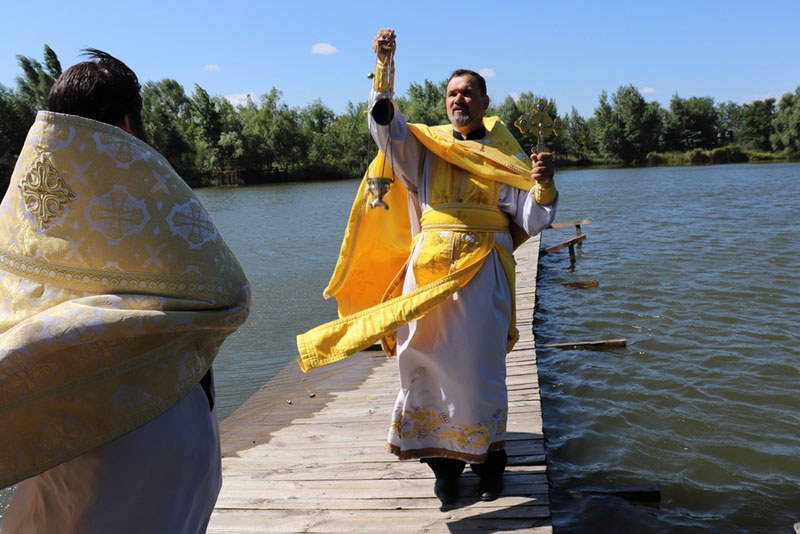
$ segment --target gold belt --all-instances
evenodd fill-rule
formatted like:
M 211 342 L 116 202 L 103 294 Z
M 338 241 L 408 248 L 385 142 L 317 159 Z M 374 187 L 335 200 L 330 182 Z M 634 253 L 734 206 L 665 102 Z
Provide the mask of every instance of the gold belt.
M 443 230 L 487 232 L 509 232 L 509 217 L 497 207 L 480 205 L 450 204 L 441 204 L 434 207 L 429 207 L 424 210 L 421 219 L 421 231 Z

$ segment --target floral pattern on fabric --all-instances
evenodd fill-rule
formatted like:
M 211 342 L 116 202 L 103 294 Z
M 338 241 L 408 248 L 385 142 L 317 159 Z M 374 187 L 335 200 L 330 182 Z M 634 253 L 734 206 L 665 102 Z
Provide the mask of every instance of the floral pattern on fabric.
M 394 443 L 393 436 L 402 440 L 404 449 L 422 449 L 433 448 L 450 450 L 456 453 L 464 453 L 470 455 L 481 455 L 486 453 L 490 445 L 504 439 L 507 423 L 508 408 L 499 408 L 490 416 L 482 418 L 475 424 L 466 424 L 453 422 L 449 414 L 423 406 L 417 406 L 405 410 L 399 406 L 395 406 L 395 416 L 390 426 L 389 441 Z

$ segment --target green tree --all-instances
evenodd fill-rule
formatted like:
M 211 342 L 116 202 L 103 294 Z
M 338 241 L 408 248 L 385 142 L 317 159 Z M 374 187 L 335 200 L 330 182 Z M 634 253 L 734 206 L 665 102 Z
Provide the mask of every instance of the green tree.
M 5 184 L 11 172 L 18 154 L 22 147 L 28 130 L 32 122 L 31 111 L 17 94 L 4 86 L 0 85 L 0 181 L 5 180 Z
M 717 112 L 719 119 L 719 137 L 720 145 L 724 146 L 737 142 L 737 133 L 741 126 L 742 107 L 733 102 L 729 101 L 717 104 Z
M 692 97 L 684 100 L 676 94 L 671 98 L 669 110 L 666 114 L 664 129 L 664 146 L 666 150 L 687 151 L 697 148 L 708 149 L 718 146 L 719 142 L 719 116 L 712 97 Z
M 351 102 L 347 106 L 346 111 L 340 115 L 325 129 L 324 133 L 316 137 L 310 151 L 310 159 L 314 165 L 312 169 L 315 175 L 319 177 L 358 177 L 362 176 L 369 162 L 377 151 L 377 147 L 371 139 L 368 131 L 366 113 L 367 106 L 366 102 L 355 104 Z
M 518 108 L 516 102 L 512 96 L 507 96 L 499 105 L 491 104 L 486 113 L 488 116 L 497 115 L 506 126 L 517 134 L 520 132 L 513 126 L 514 121 L 523 113 Z
M 662 131 L 662 119 L 658 103 L 647 103 L 634 86 L 621 86 L 609 101 L 605 90 L 601 94 L 598 107 L 595 111 L 596 126 L 599 145 L 605 155 L 619 159 L 625 163 L 641 162 L 645 160 L 647 153 L 658 149 Z
M 44 49 L 44 66 L 32 58 L 20 55 L 16 56 L 19 65 L 23 71 L 23 75 L 16 78 L 17 90 L 22 99 L 35 111 L 47 109 L 49 92 L 52 86 L 61 74 L 61 66 L 56 54 L 46 43 Z
M 273 87 L 269 92 L 262 95 L 257 105 L 250 97 L 246 104 L 238 107 L 244 143 L 244 160 L 249 168 L 272 174 L 276 172 L 292 172 L 308 164 L 309 148 L 315 135 L 322 135 L 315 130 L 325 128 L 332 119 L 330 110 L 320 104 L 303 111 L 289 106 L 281 101 L 282 92 Z
M 242 125 L 241 118 L 229 100 L 221 96 L 217 95 L 212 100 L 219 116 L 220 128 L 219 138 L 217 143 L 219 159 L 217 170 L 236 170 L 241 168 L 241 160 L 245 151 L 245 144 L 242 133 Z
M 195 160 L 194 164 L 198 172 L 204 177 L 203 181 L 210 182 L 210 176 L 213 171 L 220 170 L 222 156 L 219 142 L 222 131 L 222 124 L 220 114 L 213 100 L 205 89 L 195 83 L 195 91 L 189 100 L 189 106 L 191 121 L 187 130 L 190 134 L 195 150 Z
M 47 109 L 50 88 L 61 73 L 61 66 L 56 54 L 49 46 L 44 44 L 44 66 L 35 59 L 19 55 L 16 59 L 24 74 L 16 78 L 17 87 L 16 92 L 0 85 L 0 190 L 5 191 L 18 154 L 21 148 L 28 130 L 33 122 L 37 111 Z
M 245 104 L 238 106 L 238 111 L 242 127 L 242 132 L 245 146 L 242 161 L 245 168 L 261 172 L 267 171 L 272 167 L 273 155 L 272 150 L 268 143 L 268 122 L 261 119 L 259 106 L 248 96 Z
M 329 108 L 324 105 L 321 99 L 318 98 L 300 112 L 301 121 L 305 130 L 314 134 L 323 134 L 327 128 L 336 118 L 336 114 Z
M 770 139 L 773 147 L 777 150 L 786 150 L 790 156 L 795 157 L 800 156 L 800 86 L 796 88 L 794 93 L 788 93 L 784 94 L 779 102 L 777 110 L 772 119 L 772 124 L 774 131 L 771 135 Z
M 766 151 L 771 150 L 771 146 L 770 137 L 773 132 L 772 119 L 775 112 L 775 98 L 767 98 L 769 99 L 755 101 L 742 107 L 741 121 L 739 130 L 737 133 L 737 141 L 744 148 L 755 150 Z
M 194 165 L 196 155 L 194 147 L 187 132 L 191 118 L 190 101 L 185 92 L 183 86 L 173 79 L 165 79 L 158 82 L 146 82 L 142 88 L 143 110 L 145 122 L 149 143 L 157 150 L 164 155 L 179 174 L 190 184 L 197 182 L 198 178 L 196 169 Z
M 295 169 L 306 161 L 312 135 L 310 131 L 304 127 L 300 111 L 281 102 L 282 93 L 273 87 L 268 93 L 262 95 L 258 105 L 250 99 L 245 106 L 239 108 L 244 136 L 247 140 L 245 152 L 247 161 L 257 166 L 261 170 L 269 173 Z
M 563 148 L 566 154 L 573 155 L 581 159 L 587 159 L 593 153 L 597 151 L 596 143 L 590 125 L 578 112 L 573 106 L 570 113 L 563 118 L 566 128 L 563 134 Z
M 422 84 L 411 82 L 406 97 L 400 97 L 395 100 L 409 123 L 421 123 L 431 125 L 448 124 L 445 103 L 447 81 L 436 83 L 426 79 Z
M 321 100 L 317 99 L 308 106 L 300 111 L 300 119 L 304 136 L 305 152 L 303 156 L 303 166 L 312 174 L 318 174 L 324 166 L 318 158 L 323 157 L 327 131 L 337 120 L 336 114 L 323 104 Z

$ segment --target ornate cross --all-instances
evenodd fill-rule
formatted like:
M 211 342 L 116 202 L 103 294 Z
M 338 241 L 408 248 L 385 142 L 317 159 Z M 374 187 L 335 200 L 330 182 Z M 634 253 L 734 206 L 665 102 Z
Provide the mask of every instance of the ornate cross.
M 75 198 L 75 194 L 59 174 L 57 170 L 51 163 L 46 154 L 42 153 L 34 162 L 18 186 L 22 192 L 23 199 L 27 210 L 33 214 L 42 229 L 46 228 L 51 220 L 59 216 L 64 210 L 66 205 Z
M 111 203 L 110 208 L 105 208 L 99 205 L 95 205 L 91 211 L 91 217 L 97 221 L 107 221 L 109 225 L 107 232 L 107 236 L 113 240 L 119 240 L 127 235 L 126 228 L 132 226 L 136 226 L 140 224 L 144 221 L 144 212 L 140 207 L 125 208 L 130 195 L 125 190 L 115 190 L 110 193 Z
M 513 123 L 523 134 L 530 131 L 537 136 L 537 145 L 531 149 L 532 153 L 547 152 L 551 151 L 543 143 L 544 138 L 551 134 L 557 136 L 567 127 L 559 117 L 552 119 L 549 113 L 553 111 L 545 99 L 539 99 L 531 108 L 531 115 L 523 114 Z
M 213 224 L 203 212 L 199 204 L 193 202 L 189 208 L 189 213 L 181 212 L 176 212 L 172 220 L 173 224 L 177 227 L 188 227 L 188 235 L 187 240 L 194 245 L 198 245 L 203 243 L 206 235 L 215 233 L 215 228 Z

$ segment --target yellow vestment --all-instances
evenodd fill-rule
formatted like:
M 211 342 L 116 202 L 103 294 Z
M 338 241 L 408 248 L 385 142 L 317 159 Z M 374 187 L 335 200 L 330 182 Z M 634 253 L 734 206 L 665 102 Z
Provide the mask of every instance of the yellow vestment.
M 25 142 L 0 209 L 0 444 L 0 488 L 34 475 L 111 440 L 159 415 L 181 399 L 206 373 L 225 337 L 237 329 L 247 318 L 250 294 L 246 277 L 196 197 L 161 155 L 143 142 L 113 126 L 73 116 L 40 111 Z
M 377 176 L 385 165 L 381 154 L 372 163 L 359 189 L 347 226 L 339 260 L 324 295 L 337 297 L 340 318 L 315 328 L 297 338 L 300 366 L 304 371 L 342 359 L 382 339 L 384 351 L 393 355 L 395 348 L 394 331 L 403 324 L 416 320 L 469 282 L 492 250 L 498 250 L 511 287 L 513 288 L 513 258 L 501 247 L 495 245 L 494 232 L 510 232 L 508 217 L 496 207 L 499 184 L 505 184 L 527 191 L 533 188 L 530 161 L 506 127 L 495 117 L 483 119 L 487 132 L 485 139 L 464 141 L 454 139 L 451 126 L 431 127 L 409 124 L 409 129 L 424 146 L 445 162 L 438 171 L 440 189 L 430 209 L 422 214 L 422 232 L 412 240 L 406 206 L 406 190 L 398 179 L 386 199 L 393 208 L 388 211 L 368 208 L 367 176 Z M 402 295 L 402 285 L 409 255 L 421 234 L 435 231 L 432 235 L 414 264 L 417 286 L 414 291 Z M 534 194 L 546 204 L 554 199 L 554 187 L 539 189 L 538 183 Z M 516 339 L 512 319 L 509 337 L 509 349 Z M 470 240 L 455 240 L 454 235 L 471 234 Z M 518 244 L 525 238 L 515 230 Z

